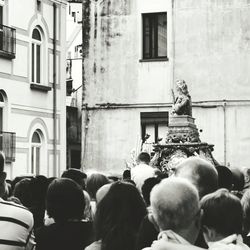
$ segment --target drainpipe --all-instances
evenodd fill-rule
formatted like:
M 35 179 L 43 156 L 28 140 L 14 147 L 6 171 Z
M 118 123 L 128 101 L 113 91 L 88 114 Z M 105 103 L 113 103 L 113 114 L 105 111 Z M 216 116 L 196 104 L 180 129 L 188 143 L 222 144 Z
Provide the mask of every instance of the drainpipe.
M 172 0 L 172 4 L 171 9 L 172 7 L 172 14 L 171 12 L 172 16 L 172 89 L 175 89 L 175 21 L 174 23 L 175 18 L 174 5 L 175 0 Z
M 53 3 L 53 132 L 54 136 L 53 145 L 53 155 L 54 153 L 53 163 L 54 167 L 53 172 L 54 176 L 57 176 L 57 94 L 56 83 L 57 77 L 56 66 L 56 43 L 57 25 L 56 21 L 57 19 L 56 10 L 57 8 L 55 3 Z
M 88 57 L 89 53 L 90 35 L 90 5 L 91 1 L 89 0 L 83 0 L 82 3 L 82 136 L 81 153 L 82 151 L 81 158 L 81 168 L 84 168 L 84 164 L 86 151 L 87 137 L 88 128 L 89 120 L 88 107 L 86 97 L 86 86 L 87 82 L 86 71 L 85 66 L 84 68 L 85 61 Z
M 224 130 L 224 166 L 226 166 L 227 162 L 227 131 L 226 116 L 226 106 L 227 104 L 225 100 L 223 103 L 223 114 Z

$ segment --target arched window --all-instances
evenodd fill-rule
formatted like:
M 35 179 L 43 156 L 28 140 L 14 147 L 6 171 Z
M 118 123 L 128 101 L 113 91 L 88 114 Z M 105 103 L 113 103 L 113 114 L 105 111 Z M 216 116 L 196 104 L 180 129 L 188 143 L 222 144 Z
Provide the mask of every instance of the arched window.
M 41 70 L 42 62 L 41 64 L 42 46 L 42 38 L 41 33 L 38 28 L 35 28 L 32 33 L 32 38 L 31 57 L 31 81 L 34 83 L 41 83 Z
M 41 151 L 42 143 L 41 132 L 37 130 L 33 133 L 31 143 L 31 173 L 37 175 L 39 175 L 40 171 Z

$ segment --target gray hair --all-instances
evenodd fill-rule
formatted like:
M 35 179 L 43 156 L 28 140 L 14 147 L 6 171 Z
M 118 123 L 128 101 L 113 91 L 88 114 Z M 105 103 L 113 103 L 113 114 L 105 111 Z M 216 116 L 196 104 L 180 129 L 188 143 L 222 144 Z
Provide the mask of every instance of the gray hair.
M 187 179 L 193 184 L 195 185 L 199 192 L 200 199 L 206 194 L 214 192 L 218 187 L 218 174 L 216 168 L 209 162 L 205 160 L 198 157 L 189 157 L 183 161 L 176 167 L 175 176 L 180 177 Z
M 153 188 L 150 199 L 151 200 L 152 212 L 155 219 L 157 223 L 161 230 L 166 230 L 170 229 L 178 233 L 179 230 L 187 229 L 192 221 L 200 210 L 199 203 L 199 197 L 198 192 L 194 185 L 189 182 L 189 181 L 182 178 L 176 178 L 171 178 L 165 179 L 160 183 Z

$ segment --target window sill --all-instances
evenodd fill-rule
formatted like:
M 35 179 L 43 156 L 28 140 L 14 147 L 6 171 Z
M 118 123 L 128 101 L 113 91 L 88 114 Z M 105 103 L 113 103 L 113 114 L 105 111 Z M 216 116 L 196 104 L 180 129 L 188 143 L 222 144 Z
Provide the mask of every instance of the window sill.
M 14 59 L 15 58 L 15 54 L 14 53 L 10 53 L 0 50 L 0 57 L 3 58 L 10 59 Z
M 30 84 L 30 89 L 35 90 L 37 90 L 43 92 L 47 92 L 51 90 L 52 88 L 51 87 L 39 84 Z
M 168 61 L 169 60 L 168 57 L 160 57 L 162 58 L 158 58 L 144 59 L 140 59 L 139 62 L 155 62 Z

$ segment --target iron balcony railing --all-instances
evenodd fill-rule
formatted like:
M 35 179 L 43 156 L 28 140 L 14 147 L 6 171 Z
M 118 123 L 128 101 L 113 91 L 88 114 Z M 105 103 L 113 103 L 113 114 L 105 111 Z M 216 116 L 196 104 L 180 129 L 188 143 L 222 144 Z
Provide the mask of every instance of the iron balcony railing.
M 6 163 L 7 162 L 11 162 L 15 161 L 16 145 L 16 133 L 10 132 L 6 132 L 0 131 L 0 150 L 4 152 L 5 156 Z
M 16 50 L 16 30 L 13 28 L 0 24 L 0 56 L 6 57 L 7 58 L 11 58 L 11 59 L 15 58 Z

